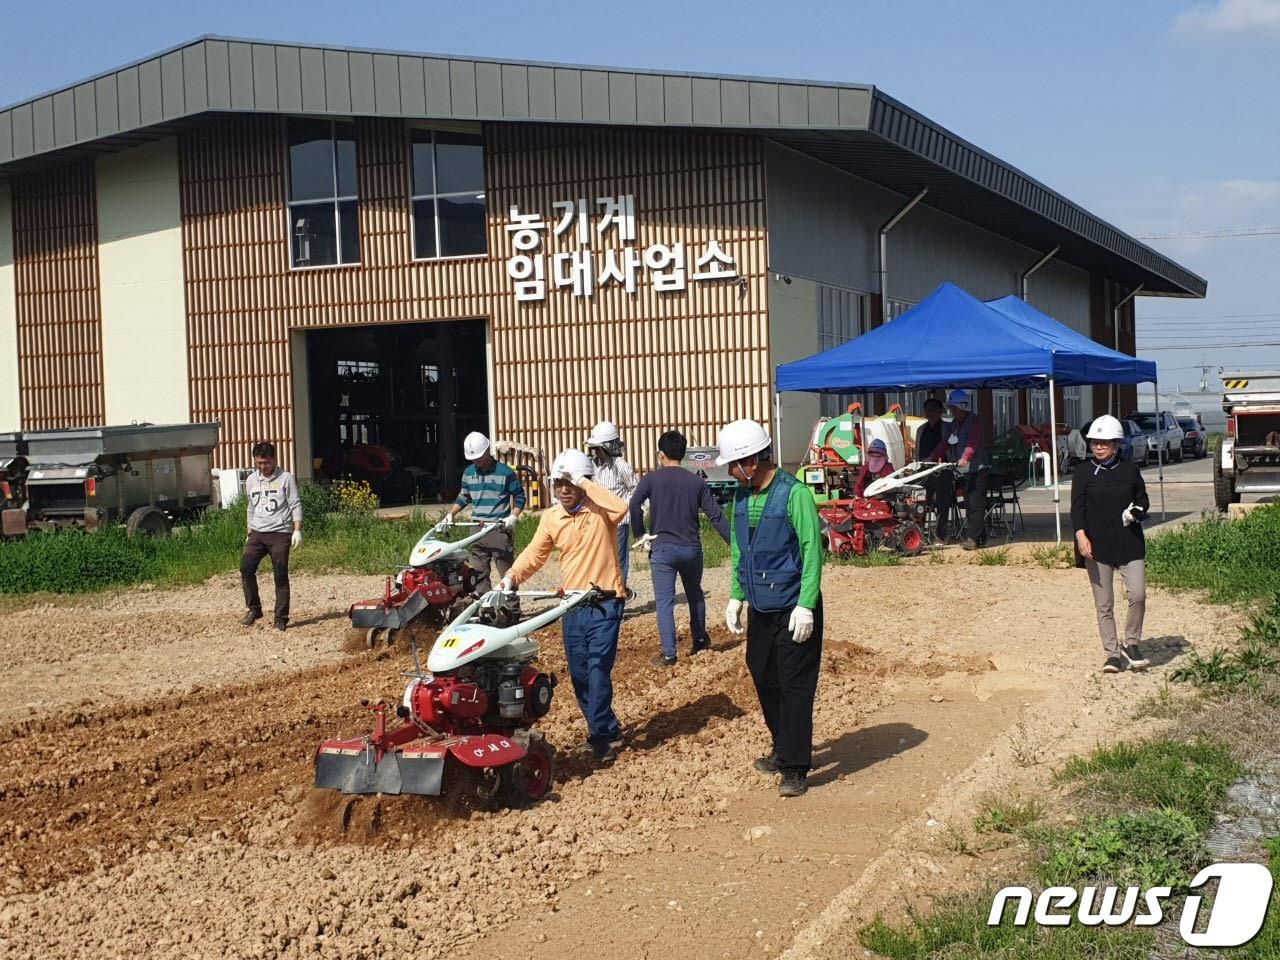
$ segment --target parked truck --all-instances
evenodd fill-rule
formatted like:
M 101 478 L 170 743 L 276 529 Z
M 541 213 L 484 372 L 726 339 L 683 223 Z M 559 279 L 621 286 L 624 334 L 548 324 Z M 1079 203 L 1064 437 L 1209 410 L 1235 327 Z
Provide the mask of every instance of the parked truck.
M 1280 371 L 1250 372 L 1221 373 L 1224 390 L 1223 407 L 1227 417 L 1227 432 L 1213 463 L 1215 501 L 1219 510 L 1226 511 L 1229 504 L 1238 502 L 1243 493 L 1262 494 L 1280 493 Z
M 106 524 L 123 523 L 130 534 L 166 535 L 175 521 L 192 518 L 209 506 L 213 498 L 212 453 L 218 441 L 219 423 L 159 425 L 143 424 L 23 432 L 19 438 L 26 456 L 19 457 L 17 444 L 0 435 L 0 463 L 12 463 L 21 458 L 24 471 L 20 479 L 8 479 L 11 467 L 4 467 L 6 484 L 11 491 L 21 482 L 22 493 L 13 497 L 6 496 L 1 519 L 5 536 L 19 536 L 33 530 L 51 530 L 70 525 L 92 530 Z

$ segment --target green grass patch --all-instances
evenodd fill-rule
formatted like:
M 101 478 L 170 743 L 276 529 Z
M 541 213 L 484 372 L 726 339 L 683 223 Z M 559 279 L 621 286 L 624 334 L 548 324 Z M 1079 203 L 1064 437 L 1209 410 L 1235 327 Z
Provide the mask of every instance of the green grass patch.
M 1270 597 L 1280 593 L 1280 504 L 1267 504 L 1256 508 L 1236 520 L 1213 516 L 1152 538 L 1148 544 L 1146 568 L 1150 583 L 1171 587 L 1208 590 L 1213 602 L 1238 602 Z
M 1011 549 L 1008 547 L 985 549 L 978 552 L 976 561 L 978 565 L 987 566 L 1004 566 L 1008 565 Z
M 1153 937 L 1148 930 L 1089 928 L 1077 924 L 1064 928 L 1039 928 L 1033 923 L 1021 928 L 1006 922 L 994 928 L 986 925 L 993 894 L 988 892 L 941 900 L 926 914 L 911 910 L 905 924 L 893 927 L 878 918 L 859 933 L 859 941 L 864 948 L 884 957 L 901 960 L 993 958 L 999 960 L 1078 960 L 1085 957 L 1100 960 L 1145 960 Z
M 724 541 L 711 523 L 705 516 L 700 516 L 700 535 L 703 551 L 703 559 L 704 567 L 718 567 L 727 563 L 730 557 L 730 545 Z
M 877 567 L 894 567 L 902 565 L 902 556 L 898 553 L 886 550 L 875 550 L 863 556 L 852 555 L 836 556 L 828 553 L 824 555 L 823 560 L 824 566 Z
M 1200 828 L 1207 828 L 1226 797 L 1227 791 L 1244 771 L 1224 744 L 1202 739 L 1184 740 L 1159 739 L 1140 743 L 1123 743 L 1095 751 L 1090 757 L 1070 759 L 1059 775 L 1060 781 L 1075 783 L 1084 794 L 1110 808 L 1121 806 L 1132 809 L 1171 810 L 1187 817 Z
M 208 509 L 195 524 L 178 528 L 167 538 L 127 537 L 122 527 L 107 527 L 89 535 L 77 530 L 33 534 L 24 538 L 0 541 L 0 595 L 21 595 L 34 593 L 77 594 L 149 582 L 168 587 L 196 583 L 237 570 L 247 531 L 245 508 Z M 367 505 L 340 510 L 328 491 L 312 483 L 300 485 L 304 516 L 303 543 L 290 557 L 294 571 L 337 571 L 361 574 L 389 573 L 407 562 L 411 549 L 441 511 L 414 509 L 402 520 L 379 519 Z M 529 515 L 521 518 L 515 530 L 516 550 L 524 549 L 534 534 L 539 517 Z M 445 536 L 449 539 L 461 538 L 472 531 L 464 527 Z
M 1061 543 L 1042 547 L 1033 547 L 1030 551 L 1030 555 L 1034 563 L 1046 569 L 1062 569 L 1074 567 L 1075 559 L 1073 546 L 1069 543 Z
M 1277 905 L 1275 892 L 1273 892 L 1272 901 L 1262 928 L 1257 937 L 1244 946 L 1230 951 L 1231 956 L 1240 960 L 1272 960 L 1280 956 L 1280 906 Z M 1269 867 L 1273 877 L 1280 877 L 1280 837 L 1273 837 L 1264 842 L 1269 859 Z
M 1189 683 L 1211 694 L 1229 693 L 1240 689 L 1257 687 L 1266 675 L 1273 673 L 1280 664 L 1280 594 L 1268 606 L 1253 616 L 1248 626 L 1241 632 L 1242 646 L 1233 650 L 1218 648 L 1205 655 L 1193 650 L 1184 663 L 1170 673 L 1171 681 Z
M 1166 809 L 1147 812 L 1087 817 L 1078 828 L 1047 830 L 1041 838 L 1045 848 L 1040 870 L 1041 881 L 1047 886 L 1075 886 L 1086 880 L 1100 879 L 1123 886 L 1136 885 L 1146 888 L 1165 884 L 1176 890 L 1185 889 L 1191 880 L 1205 836 L 1194 820 L 1182 811 Z
M 1035 799 L 1024 800 L 1016 799 L 998 800 L 990 804 L 975 820 L 975 829 L 980 833 L 1020 834 L 1039 821 L 1044 815 L 1043 803 Z

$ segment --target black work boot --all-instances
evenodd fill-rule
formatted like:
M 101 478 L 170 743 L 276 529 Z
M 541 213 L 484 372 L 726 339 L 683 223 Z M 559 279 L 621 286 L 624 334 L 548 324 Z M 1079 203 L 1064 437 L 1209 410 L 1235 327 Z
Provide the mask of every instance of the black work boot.
M 248 626 L 252 626 L 257 620 L 261 619 L 263 615 L 260 611 L 247 610 L 241 621 L 242 625 Z
M 288 621 L 284 619 L 276 619 L 274 622 L 275 629 L 282 632 L 287 629 Z
M 784 798 L 801 796 L 806 793 L 808 788 L 806 770 L 784 770 L 779 789 L 779 796 Z
M 691 656 L 711 649 L 711 641 L 709 636 L 699 641 L 699 640 L 693 641 L 691 648 Z
M 1121 652 L 1123 656 L 1128 662 L 1129 668 L 1137 670 L 1144 669 L 1150 665 L 1150 661 L 1142 655 L 1139 648 L 1136 644 L 1130 643 L 1121 647 Z
M 673 656 L 669 657 L 658 653 L 650 658 L 650 665 L 656 668 L 663 669 L 674 667 L 677 663 L 677 657 Z
M 1125 668 L 1125 661 L 1118 655 L 1113 654 L 1106 659 L 1103 668 L 1103 672 L 1110 673 L 1117 673 L 1122 672 Z
M 753 768 L 758 772 L 767 775 L 775 775 L 781 772 L 781 766 L 775 755 L 771 753 L 772 754 L 759 758 L 753 762 Z

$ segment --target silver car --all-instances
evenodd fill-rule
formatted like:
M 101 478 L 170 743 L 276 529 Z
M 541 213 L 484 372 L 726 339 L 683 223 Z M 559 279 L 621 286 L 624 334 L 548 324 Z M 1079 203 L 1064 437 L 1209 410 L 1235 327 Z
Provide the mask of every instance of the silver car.
M 1125 434 L 1121 447 L 1121 456 L 1145 467 L 1150 461 L 1153 451 L 1147 436 L 1136 422 L 1132 420 L 1123 420 L 1122 424 Z
M 1128 419 L 1136 423 L 1146 437 L 1149 445 L 1149 455 L 1152 460 L 1162 457 L 1164 463 L 1181 462 L 1183 458 L 1183 430 L 1172 413 L 1168 411 L 1153 412 L 1147 411 L 1138 411 L 1130 414 Z

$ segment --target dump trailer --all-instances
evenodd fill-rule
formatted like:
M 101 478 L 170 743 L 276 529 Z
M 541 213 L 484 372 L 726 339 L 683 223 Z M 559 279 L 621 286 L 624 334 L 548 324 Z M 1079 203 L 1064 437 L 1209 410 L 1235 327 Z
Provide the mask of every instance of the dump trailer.
M 719 452 L 717 447 L 688 447 L 681 466 L 695 473 L 707 482 L 717 502 L 723 505 L 731 501 L 738 484 L 729 473 L 728 467 L 719 465 L 715 462 Z
M 217 444 L 220 425 L 213 423 L 153 425 L 143 424 L 24 432 L 26 451 L 25 506 L 4 510 L 4 529 L 8 536 L 74 525 L 91 531 L 105 524 L 125 523 L 128 533 L 167 534 L 175 521 L 194 517 L 212 503 L 213 493 L 212 453 Z
M 1227 417 L 1227 433 L 1213 464 L 1215 503 L 1224 512 L 1230 503 L 1239 502 L 1242 493 L 1269 494 L 1280 493 L 1280 371 L 1240 372 L 1221 373 L 1224 390 L 1223 407 Z
M 25 501 L 25 482 L 27 470 L 27 449 L 26 442 L 21 433 L 0 433 L 0 518 L 7 518 L 10 511 L 14 511 L 14 521 L 17 526 L 17 518 Z M 0 529 L 0 533 L 9 535 L 6 522 Z

